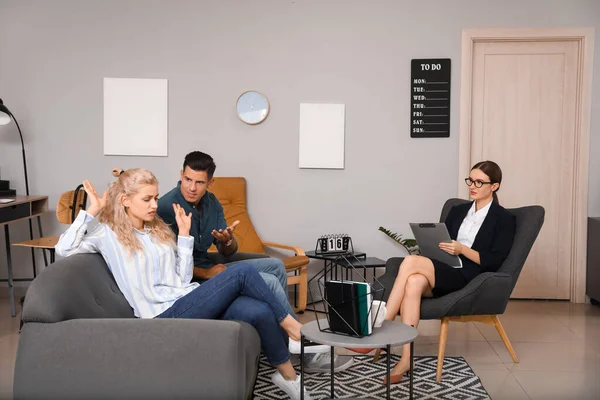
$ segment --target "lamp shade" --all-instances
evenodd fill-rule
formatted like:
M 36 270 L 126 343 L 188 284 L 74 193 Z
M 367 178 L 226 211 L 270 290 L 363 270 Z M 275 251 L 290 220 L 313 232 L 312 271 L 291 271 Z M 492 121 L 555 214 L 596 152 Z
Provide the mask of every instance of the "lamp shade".
M 2 99 L 0 99 L 0 125 L 6 125 L 10 123 L 11 121 L 11 114 L 7 107 L 5 106 L 4 105 Z

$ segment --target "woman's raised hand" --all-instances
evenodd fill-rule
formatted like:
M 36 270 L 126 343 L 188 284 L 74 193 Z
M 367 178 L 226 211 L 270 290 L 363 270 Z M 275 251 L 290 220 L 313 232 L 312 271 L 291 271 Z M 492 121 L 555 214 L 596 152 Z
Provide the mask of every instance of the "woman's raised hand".
M 86 192 L 90 201 L 90 205 L 87 209 L 86 212 L 94 217 L 96 217 L 105 206 L 106 204 L 106 195 L 107 191 L 103 191 L 102 197 L 99 196 L 94 187 L 88 180 L 84 180 L 83 183 L 84 189 Z
M 176 222 L 178 226 L 179 236 L 189 236 L 191 227 L 191 213 L 186 215 L 185 210 L 178 204 L 173 204 L 173 208 L 175 213 Z

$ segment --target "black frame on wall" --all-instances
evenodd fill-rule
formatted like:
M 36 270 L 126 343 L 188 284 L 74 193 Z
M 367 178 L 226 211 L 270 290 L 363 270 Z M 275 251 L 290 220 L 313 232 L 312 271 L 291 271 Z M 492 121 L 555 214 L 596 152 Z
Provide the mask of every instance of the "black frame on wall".
M 450 137 L 450 97 L 451 61 L 448 57 L 444 59 L 411 59 L 411 138 L 427 138 Z

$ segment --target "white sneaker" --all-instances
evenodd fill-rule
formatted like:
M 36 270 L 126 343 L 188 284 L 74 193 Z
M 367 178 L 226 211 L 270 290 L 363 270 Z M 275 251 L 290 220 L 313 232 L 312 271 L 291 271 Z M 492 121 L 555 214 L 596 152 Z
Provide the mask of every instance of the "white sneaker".
M 288 395 L 290 399 L 295 400 L 300 400 L 300 388 L 301 384 L 300 382 L 301 378 L 300 374 L 297 375 L 295 380 L 286 380 L 277 370 L 271 377 L 272 382 L 281 389 Z M 304 390 L 304 400 L 312 400 L 312 398 L 306 389 L 306 384 Z
M 304 355 L 304 372 L 309 373 L 330 373 L 331 369 L 331 364 L 333 361 L 334 367 L 334 372 L 341 372 L 353 365 L 354 358 L 352 356 L 342 355 L 342 356 L 335 354 L 333 360 L 332 360 L 330 352 L 324 352 L 322 353 Z
M 305 344 L 304 349 L 304 354 L 315 353 L 319 353 L 331 351 L 331 347 L 326 345 L 309 345 Z M 300 342 L 289 338 L 289 342 L 288 349 L 291 354 L 301 354 L 301 346 Z

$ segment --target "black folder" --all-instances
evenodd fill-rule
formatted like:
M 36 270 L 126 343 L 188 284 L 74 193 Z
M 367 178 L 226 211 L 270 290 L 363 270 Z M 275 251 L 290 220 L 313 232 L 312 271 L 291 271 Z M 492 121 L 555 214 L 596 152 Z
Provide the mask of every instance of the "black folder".
M 340 281 L 326 281 L 325 285 L 326 299 L 329 305 L 328 315 L 329 317 L 329 326 L 332 331 L 357 336 L 361 333 L 358 305 L 358 293 L 357 286 L 349 281 L 342 282 Z

